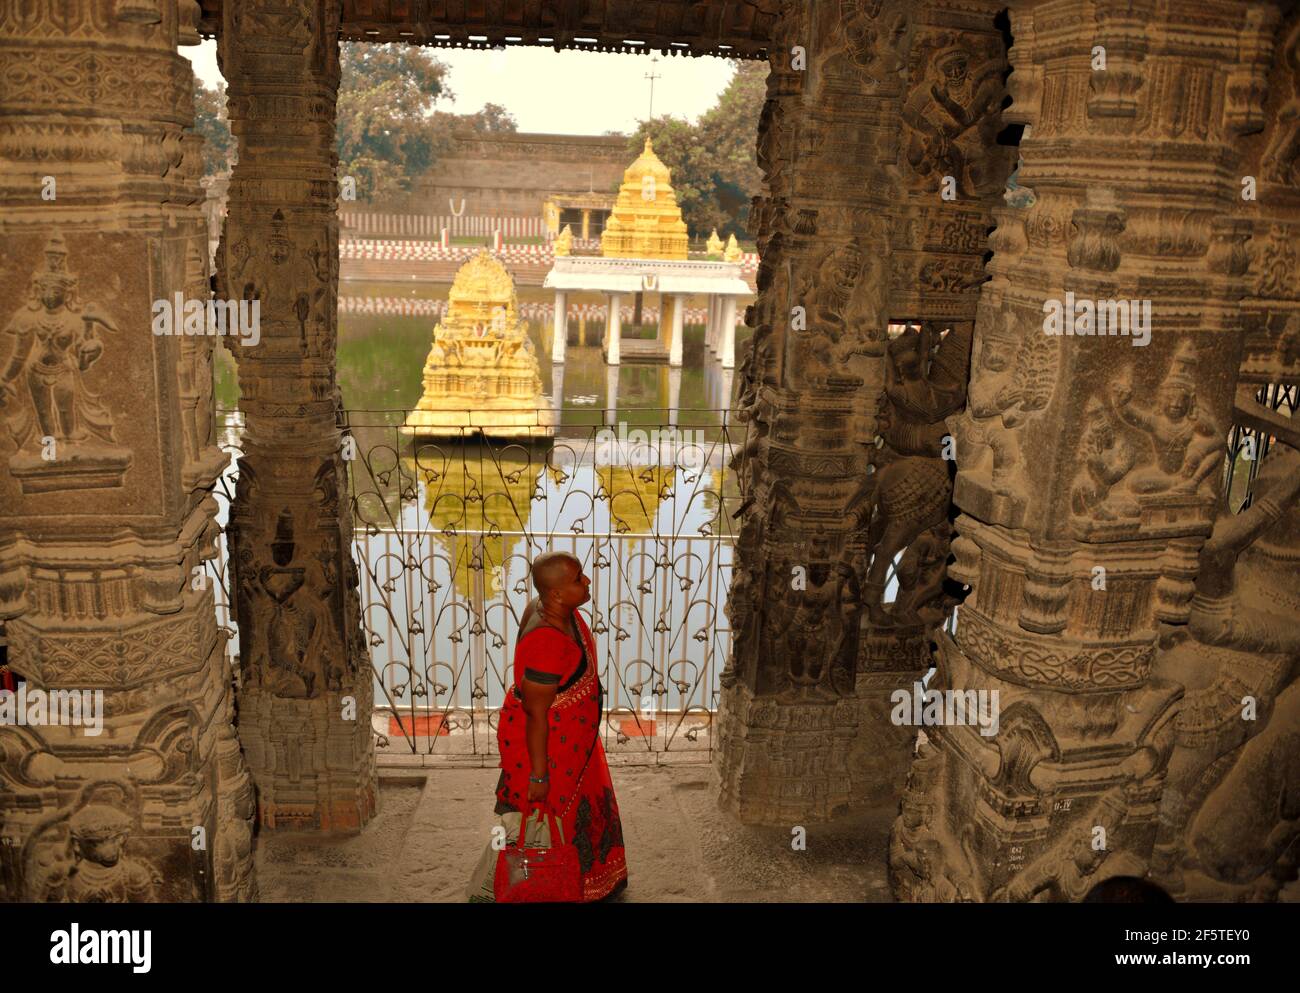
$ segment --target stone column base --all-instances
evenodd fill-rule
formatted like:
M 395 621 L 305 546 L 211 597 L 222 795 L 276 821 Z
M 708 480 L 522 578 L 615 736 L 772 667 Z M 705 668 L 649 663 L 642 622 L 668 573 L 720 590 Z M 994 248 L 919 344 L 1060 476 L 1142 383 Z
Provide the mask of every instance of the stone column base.
M 718 805 L 748 824 L 789 825 L 830 820 L 859 807 L 887 803 L 901 794 L 912 754 L 915 729 L 895 727 L 889 720 L 889 695 L 892 688 L 863 681 L 881 678 L 859 676 L 859 695 L 835 700 L 784 703 L 770 697 L 755 698 L 748 688 L 738 683 L 723 690 L 719 715 L 719 744 L 715 759 L 722 783 Z
M 240 741 L 254 774 L 259 822 L 263 829 L 348 833 L 361 831 L 377 811 L 378 797 L 373 735 L 367 719 L 343 719 L 345 704 L 354 691 L 330 691 L 312 699 L 279 698 L 252 686 L 241 691 L 238 728 Z M 354 706 L 358 714 L 370 713 L 359 699 Z M 271 777 L 257 770 L 275 770 Z

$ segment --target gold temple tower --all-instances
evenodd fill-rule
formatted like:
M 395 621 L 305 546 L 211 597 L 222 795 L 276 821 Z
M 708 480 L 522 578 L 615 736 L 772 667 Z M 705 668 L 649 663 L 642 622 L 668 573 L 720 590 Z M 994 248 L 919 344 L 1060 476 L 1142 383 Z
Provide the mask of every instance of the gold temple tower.
M 684 261 L 688 258 L 688 234 L 671 183 L 670 171 L 654 153 L 651 141 L 647 136 L 643 152 L 625 172 L 616 203 L 603 232 L 601 242 L 602 255 L 606 257 L 652 259 Z
M 481 251 L 459 268 L 450 291 L 447 314 L 434 330 L 433 341 L 423 372 L 424 395 L 408 416 L 402 432 L 422 436 L 472 436 L 478 428 L 484 435 L 499 437 L 548 437 L 554 433 L 554 415 L 550 409 L 543 409 L 538 361 L 524 321 L 517 317 L 517 297 L 513 280 L 501 262 L 486 251 Z

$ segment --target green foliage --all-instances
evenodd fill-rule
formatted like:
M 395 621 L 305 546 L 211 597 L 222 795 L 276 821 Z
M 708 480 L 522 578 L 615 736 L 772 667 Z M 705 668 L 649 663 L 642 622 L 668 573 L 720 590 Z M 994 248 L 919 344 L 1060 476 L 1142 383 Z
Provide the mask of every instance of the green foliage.
M 446 85 L 447 67 L 418 47 L 395 44 L 343 44 L 340 51 L 341 79 L 337 105 L 337 146 L 340 175 L 355 178 L 358 200 L 388 199 L 410 190 L 412 179 L 425 172 L 446 149 L 450 137 L 445 128 L 435 128 L 430 120 L 436 100 L 452 96 Z
M 671 171 L 673 186 L 692 237 L 706 237 L 715 226 L 724 239 L 733 232 L 741 239 L 749 237 L 747 226 L 751 198 L 761 192 L 762 176 L 756 161 L 757 126 L 765 97 L 768 67 L 761 62 L 735 62 L 733 77 L 713 108 L 702 115 L 697 126 L 679 118 L 664 116 L 643 122 L 628 143 L 632 156 L 640 155 L 646 135 L 651 138 L 657 155 Z
M 194 81 L 195 131 L 205 138 L 204 155 L 204 175 L 208 176 L 230 170 L 235 157 L 236 144 L 231 132 L 226 112 L 225 85 L 219 83 L 215 89 L 206 88 L 195 74 Z
M 341 77 L 337 115 L 339 174 L 356 178 L 358 200 L 388 200 L 410 192 L 414 180 L 430 170 L 439 157 L 451 150 L 456 132 L 466 130 L 481 133 L 508 133 L 518 130 L 513 117 L 500 105 L 489 104 L 475 114 L 459 115 L 434 109 L 438 100 L 454 98 L 448 86 L 448 67 L 421 48 L 399 44 L 346 44 L 341 47 Z

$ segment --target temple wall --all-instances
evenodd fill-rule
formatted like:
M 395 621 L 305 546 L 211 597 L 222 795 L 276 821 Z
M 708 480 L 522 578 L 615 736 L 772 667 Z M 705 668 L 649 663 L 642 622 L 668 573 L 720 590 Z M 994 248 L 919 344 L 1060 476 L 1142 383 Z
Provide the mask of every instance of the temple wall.
M 375 206 L 374 210 L 405 211 L 443 215 L 453 210 L 469 214 L 542 216 L 545 199 L 552 193 L 615 192 L 620 182 L 628 157 L 627 138 L 581 137 L 521 133 L 510 135 L 459 139 L 454 149 L 438 161 L 431 173 L 416 181 L 414 192 L 408 198 Z

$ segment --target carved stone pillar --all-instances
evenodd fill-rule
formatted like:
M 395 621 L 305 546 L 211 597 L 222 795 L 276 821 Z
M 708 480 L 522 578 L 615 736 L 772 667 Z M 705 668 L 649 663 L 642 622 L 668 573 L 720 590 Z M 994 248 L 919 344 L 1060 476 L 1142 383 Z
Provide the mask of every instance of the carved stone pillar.
M 852 523 L 848 509 L 868 470 L 867 447 L 876 433 L 876 404 L 882 390 L 893 209 L 901 193 L 894 168 L 909 19 L 903 3 L 886 3 L 875 18 L 843 18 L 846 5 L 782 3 L 773 39 L 767 101 L 761 116 L 758 155 L 767 189 L 753 204 L 759 248 L 758 300 L 745 317 L 755 332 L 742 372 L 739 402 L 750 437 L 736 461 L 744 496 L 736 575 L 728 606 L 734 637 L 733 652 L 723 675 L 717 760 L 722 780 L 721 805 L 747 822 L 786 824 L 829 817 L 863 797 L 881 778 L 858 734 L 873 724 L 895 753 L 906 750 L 906 735 L 865 718 L 857 684 L 861 610 L 851 563 L 841 560 Z
M 231 128 L 239 143 L 238 162 L 231 176 L 227 219 L 219 251 L 219 276 L 225 293 L 260 303 L 260 343 L 235 346 L 245 427 L 238 485 L 229 528 L 233 588 L 241 658 L 239 734 L 257 787 L 260 823 L 265 827 L 354 832 L 368 822 L 376 806 L 374 741 L 370 726 L 373 679 L 360 622 L 346 467 L 342 457 L 341 404 L 335 374 L 338 231 L 334 109 L 338 83 L 339 0 L 256 1 L 224 5 L 218 52 L 228 88 Z
M 932 727 L 914 765 L 890 849 L 891 878 L 900 899 L 1079 899 L 1102 878 L 1146 872 L 1182 687 L 1152 674 L 1159 624 L 1186 624 L 1199 552 L 1216 513 L 1242 340 L 1239 306 L 1243 271 L 1231 251 L 1240 173 L 1240 125 L 1235 112 L 1249 7 L 1228 1 L 1183 7 L 1096 1 L 1084 6 L 1025 2 L 1013 8 L 1009 120 L 1027 125 L 1018 184 L 1030 190 L 1030 206 L 999 208 L 990 273 L 980 299 L 967 411 L 951 421 L 959 448 L 955 500 L 961 512 L 949 576 L 971 587 L 957 618 L 955 637 L 940 636 L 936 688 L 986 694 L 999 718 L 995 734 L 970 725 Z
M 1296 662 L 1300 655 L 1300 453 L 1300 431 L 1291 408 L 1300 379 L 1300 275 L 1295 246 L 1300 243 L 1300 164 L 1297 121 L 1300 111 L 1300 11 L 1280 24 L 1277 9 L 1263 4 L 1251 7 L 1239 33 L 1240 58 L 1225 113 L 1243 135 L 1242 191 L 1235 218 L 1225 220 L 1218 267 L 1244 276 L 1248 292 L 1240 304 L 1245 338 L 1234 413 L 1237 460 L 1230 495 L 1240 500 L 1244 478 L 1254 476 L 1249 509 L 1221 515 L 1201 554 L 1189 625 L 1165 631 L 1154 671 L 1185 686 L 1184 702 L 1175 722 L 1175 746 L 1160 810 L 1160 825 L 1152 861 L 1152 875 L 1180 900 L 1272 901 L 1295 875 L 1298 826 L 1292 814 L 1300 793 L 1300 687 Z
M 177 297 L 204 305 L 209 295 L 199 138 L 186 130 L 193 122 L 191 66 L 176 51 L 178 40 L 193 39 L 194 4 L 160 4 L 153 23 L 142 22 L 115 0 L 72 0 L 56 4 L 0 4 L 0 373 L 0 617 L 9 644 L 8 665 L 26 683 L 24 726 L 10 713 L 0 730 L 0 900 L 95 902 L 249 900 L 256 896 L 251 860 L 252 796 L 231 723 L 231 678 L 203 564 L 216 553 L 213 486 L 226 458 L 213 444 L 212 337 L 161 334 L 156 319 Z M 82 722 L 53 723 L 56 699 L 63 715 Z M 72 693 L 84 709 L 63 710 Z

